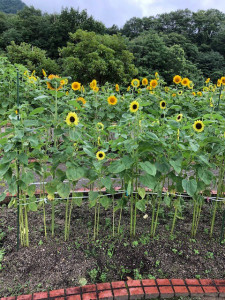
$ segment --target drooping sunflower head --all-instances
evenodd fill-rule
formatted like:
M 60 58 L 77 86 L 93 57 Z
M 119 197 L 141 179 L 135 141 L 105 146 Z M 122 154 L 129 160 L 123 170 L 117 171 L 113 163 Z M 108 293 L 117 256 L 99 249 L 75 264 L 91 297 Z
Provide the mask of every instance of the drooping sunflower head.
M 108 104 L 111 105 L 116 105 L 117 103 L 117 99 L 114 95 L 110 95 L 112 96 L 109 96 L 107 100 L 108 100 Z
M 104 130 L 104 124 L 100 122 L 99 121 L 96 125 L 97 130 Z
M 193 129 L 197 132 L 202 132 L 203 131 L 205 126 L 201 120 L 196 120 L 198 121 L 195 121 L 193 125 Z
M 184 86 L 188 86 L 189 84 L 189 79 L 187 78 L 183 78 L 181 82 L 182 85 Z
M 73 126 L 78 125 L 79 121 L 79 119 L 76 113 L 72 112 L 68 113 L 68 114 L 66 118 L 66 122 L 68 126 Z
M 106 155 L 103 151 L 99 151 L 96 153 L 96 157 L 99 161 L 104 159 Z
M 140 85 L 140 80 L 135 78 L 135 80 L 134 78 L 131 82 L 131 85 L 134 87 L 139 87 Z
M 71 86 L 74 91 L 80 90 L 81 86 L 81 83 L 77 82 L 73 82 Z
M 218 79 L 217 82 L 217 87 L 220 87 L 221 85 L 221 79 Z
M 193 89 L 194 85 L 193 82 L 189 80 L 188 87 L 189 89 Z
M 158 86 L 158 81 L 155 79 L 154 79 L 150 81 L 150 85 L 152 88 L 156 88 L 157 84 Z
M 130 103 L 130 112 L 134 113 L 138 111 L 139 107 L 139 103 L 136 101 L 132 101 L 134 102 Z
M 166 101 L 162 100 L 160 103 L 160 108 L 162 109 L 166 109 Z
M 83 97 L 79 97 L 75 100 L 78 102 L 81 102 L 84 106 L 86 103 L 86 101 Z
M 182 79 L 181 76 L 177 75 L 175 75 L 173 79 L 173 81 L 175 84 L 179 84 L 180 83 Z
M 147 78 L 143 78 L 142 81 L 142 85 L 144 86 L 148 85 L 148 79 Z
M 115 86 L 116 91 L 119 92 L 120 90 L 119 85 L 117 83 Z
M 203 86 L 203 91 L 205 92 L 209 91 L 209 88 L 205 86 L 204 88 Z
M 222 85 L 225 85 L 225 77 L 221 77 L 220 82 L 221 80 Z
M 205 82 L 207 85 L 210 81 L 210 78 L 207 78 Z
M 183 114 L 179 114 L 176 119 L 177 122 L 180 122 L 182 120 Z
M 130 86 L 128 86 L 127 91 L 130 91 Z

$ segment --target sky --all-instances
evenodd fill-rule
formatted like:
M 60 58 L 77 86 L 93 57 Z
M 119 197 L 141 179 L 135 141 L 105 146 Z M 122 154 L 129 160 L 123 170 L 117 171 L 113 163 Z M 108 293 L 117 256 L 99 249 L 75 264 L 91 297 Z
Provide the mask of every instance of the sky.
M 120 27 L 124 25 L 126 21 L 133 17 L 157 16 L 157 14 L 166 13 L 180 9 L 184 9 L 188 8 L 192 11 L 212 9 L 211 8 L 217 9 L 225 13 L 225 0 L 188 0 L 184 1 L 176 0 L 21 0 L 28 6 L 32 5 L 36 8 L 40 9 L 44 12 L 53 13 L 59 13 L 62 8 L 71 7 L 82 10 L 86 9 L 89 15 L 92 15 L 95 19 L 103 22 L 108 28 L 114 24 Z

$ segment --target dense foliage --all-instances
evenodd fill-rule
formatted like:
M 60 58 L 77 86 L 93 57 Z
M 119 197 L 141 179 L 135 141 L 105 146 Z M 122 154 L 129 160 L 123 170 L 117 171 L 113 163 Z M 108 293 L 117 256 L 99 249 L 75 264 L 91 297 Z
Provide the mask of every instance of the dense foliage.
M 106 28 L 101 22 L 94 20 L 92 16 L 88 16 L 87 12 L 73 9 L 63 9 L 60 14 L 51 14 L 43 13 L 33 7 L 26 7 L 16 14 L 7 16 L 0 12 L 0 51 L 7 51 L 10 44 L 14 41 L 14 49 L 24 47 L 24 57 L 20 56 L 20 63 L 24 64 L 31 69 L 32 64 L 27 64 L 30 54 L 25 55 L 25 49 L 29 52 L 32 47 L 36 47 L 46 51 L 46 56 L 56 61 L 60 68 L 59 73 L 62 74 L 65 69 L 64 62 L 66 66 L 66 71 L 75 76 L 82 71 L 82 76 L 78 79 L 87 82 L 100 69 L 99 79 L 102 83 L 112 79 L 105 75 L 116 71 L 117 76 L 115 80 L 122 83 L 126 81 L 128 77 L 132 78 L 134 67 L 131 67 L 132 71 L 125 76 L 121 73 L 127 72 L 127 67 L 123 67 L 123 55 L 117 55 L 112 68 L 112 56 L 108 52 L 114 53 L 115 49 L 112 40 L 116 44 L 121 43 L 121 52 L 125 53 L 125 64 L 130 65 L 134 63 L 138 70 L 140 76 L 145 76 L 159 70 L 164 79 L 171 84 L 171 79 L 178 71 L 194 80 L 196 84 L 202 85 L 203 79 L 210 76 L 214 82 L 225 73 L 225 53 L 224 49 L 225 33 L 225 14 L 215 9 L 204 11 L 192 12 L 187 9 L 158 15 L 154 17 L 135 18 L 129 19 L 120 30 L 115 24 L 110 28 Z M 76 47 L 76 55 L 72 57 L 67 50 L 72 47 L 74 36 L 82 34 L 76 32 L 79 29 L 93 33 L 89 35 L 82 32 L 84 38 L 92 37 L 92 42 L 96 43 L 96 53 L 89 46 L 85 49 L 81 47 L 82 41 Z M 89 60 L 87 71 L 74 65 L 74 61 L 82 63 Z M 8 55 L 11 61 L 18 61 L 18 49 L 15 53 L 16 58 L 13 57 L 12 52 Z M 100 42 L 106 47 L 103 51 L 102 64 L 99 64 L 101 55 Z M 90 70 L 94 63 L 94 54 L 98 63 L 95 70 Z M 50 73 L 52 70 L 43 65 Z M 20 43 L 26 43 L 32 46 L 26 46 Z M 134 61 L 131 54 L 133 53 Z
M 20 0 L 0 0 L 0 11 L 4 12 L 8 14 L 8 13 L 12 13 L 13 14 L 18 12 L 16 11 L 22 10 L 25 6 L 25 4 Z

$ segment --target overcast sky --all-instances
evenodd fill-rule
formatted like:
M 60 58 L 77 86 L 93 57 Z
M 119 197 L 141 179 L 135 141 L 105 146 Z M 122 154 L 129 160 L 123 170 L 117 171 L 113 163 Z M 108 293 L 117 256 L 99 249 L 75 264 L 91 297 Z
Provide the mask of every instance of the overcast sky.
M 126 21 L 135 16 L 135 17 L 154 16 L 161 13 L 174 11 L 178 9 L 183 9 L 187 8 L 192 11 L 196 11 L 200 9 L 206 10 L 212 8 L 225 12 L 225 0 L 190 0 L 186 1 L 174 0 L 108 0 L 22 0 L 25 4 L 33 6 L 40 9 L 44 12 L 54 13 L 55 12 L 60 12 L 62 8 L 69 7 L 78 8 L 81 10 L 86 9 L 89 15 L 93 15 L 94 18 L 103 22 L 108 27 L 114 24 L 118 25 L 119 27 L 123 26 Z

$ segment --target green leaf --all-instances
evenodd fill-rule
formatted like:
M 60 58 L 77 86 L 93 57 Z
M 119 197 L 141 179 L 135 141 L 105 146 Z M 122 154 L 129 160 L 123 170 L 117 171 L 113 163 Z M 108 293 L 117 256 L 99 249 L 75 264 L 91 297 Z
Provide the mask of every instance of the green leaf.
M 34 185 L 29 185 L 27 189 L 27 194 L 31 197 L 35 194 L 36 186 Z
M 70 193 L 70 185 L 69 183 L 65 183 L 61 182 L 58 186 L 57 184 L 57 192 L 61 198 L 66 199 L 69 197 Z
M 142 188 L 138 187 L 138 193 L 142 199 L 144 199 L 146 194 L 145 188 Z
M 22 174 L 21 178 L 24 183 L 26 183 L 26 185 L 30 185 L 29 184 L 34 182 L 34 175 L 32 171 L 29 171 L 25 170 Z
M 4 201 L 6 197 L 7 193 L 6 195 L 6 192 L 2 192 L 4 193 L 1 193 L 0 198 L 0 202 Z
M 156 175 L 156 169 L 155 165 L 154 165 L 148 161 L 144 161 L 146 162 L 140 162 L 139 164 L 140 168 L 148 174 L 154 176 Z
M 9 168 L 9 164 L 8 163 L 6 164 L 1 164 L 0 167 L 0 178 L 2 178 L 6 172 L 7 172 Z
M 90 191 L 89 194 L 89 207 L 91 208 L 95 206 L 97 202 L 97 199 L 99 195 L 98 192 L 96 192 Z
M 57 189 L 57 184 L 58 186 L 59 182 L 55 180 L 54 180 L 50 182 L 48 182 L 45 186 L 45 188 L 48 194 L 54 195 L 54 193 L 55 193 Z
M 3 157 L 0 162 L 0 164 L 4 164 L 10 162 L 16 158 L 17 154 L 16 152 L 10 152 L 6 153 Z
M 158 141 L 159 139 L 157 135 L 151 132 L 148 132 L 147 136 L 151 139 L 154 140 Z
M 34 201 L 36 201 L 36 197 L 32 197 L 29 199 L 31 202 L 30 201 L 28 205 L 29 209 L 29 210 L 33 211 L 37 211 L 37 203 Z
M 103 177 L 105 178 L 101 178 L 101 183 L 105 188 L 109 190 L 111 188 L 112 184 L 112 182 L 111 177 Z
M 195 193 L 197 190 L 197 184 L 196 180 L 192 179 L 191 180 L 183 179 L 182 182 L 182 186 L 185 191 L 186 191 L 189 196 L 193 197 Z
M 70 167 L 66 170 L 66 174 L 68 179 L 73 181 L 77 181 L 82 178 L 85 177 L 85 172 L 84 168 L 80 167 L 76 167 L 72 166 L 74 167 Z
M 140 176 L 140 182 L 146 187 L 151 188 L 149 189 L 154 189 L 156 185 L 156 181 L 155 177 L 152 176 L 148 174 L 144 176 Z
M 25 153 L 21 153 L 18 157 L 19 162 L 25 165 L 28 165 L 28 157 Z
M 197 143 L 193 143 L 191 140 L 189 143 L 190 144 L 190 148 L 195 152 L 197 152 L 199 148 L 199 145 Z
M 99 203 L 106 209 L 108 209 L 112 202 L 112 199 L 111 199 L 106 196 L 103 197 L 102 196 L 99 200 Z
M 122 157 L 122 162 L 127 170 L 128 169 L 132 166 L 132 165 L 134 162 L 134 160 L 132 159 L 133 158 L 127 155 L 126 155 Z
M 182 158 L 180 158 L 176 160 L 170 160 L 169 162 L 170 164 L 178 174 L 182 171 L 181 170 Z
M 140 201 L 136 202 L 136 205 L 137 209 L 138 209 L 143 212 L 145 212 L 146 208 L 145 205 L 145 201 L 146 203 L 145 199 L 141 199 L 143 200 L 138 200 Z
M 116 161 L 112 163 L 111 164 L 108 168 L 109 172 L 114 173 L 119 173 L 125 170 L 126 168 L 126 167 L 122 161 L 123 160 L 119 160 L 117 161 Z
M 39 107 L 35 109 L 28 115 L 31 116 L 42 113 L 45 109 L 44 107 Z

